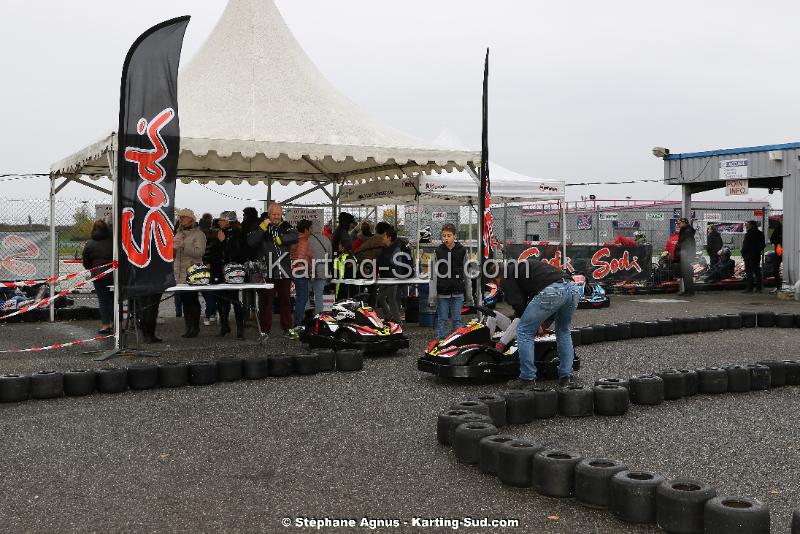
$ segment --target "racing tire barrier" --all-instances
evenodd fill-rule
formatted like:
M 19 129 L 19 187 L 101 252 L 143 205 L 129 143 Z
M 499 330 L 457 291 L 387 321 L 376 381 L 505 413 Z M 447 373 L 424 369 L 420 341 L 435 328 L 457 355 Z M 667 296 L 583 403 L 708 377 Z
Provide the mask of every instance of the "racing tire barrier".
M 451 435 L 454 430 L 455 418 L 462 415 L 473 413 L 466 410 L 448 410 L 439 414 L 437 418 L 437 441 L 442 445 L 451 446 L 452 444 Z
M 756 326 L 756 312 L 739 312 L 742 319 L 742 328 L 752 328 Z
M 267 358 L 268 372 L 270 377 L 283 377 L 290 376 L 294 370 L 294 361 L 292 356 L 288 355 L 274 355 Z
M 299 354 L 294 356 L 294 364 L 295 372 L 299 375 L 311 375 L 319 373 L 319 358 L 317 354 L 313 353 L 308 353 L 306 354 Z
M 725 319 L 725 329 L 741 329 L 743 326 L 743 322 L 741 314 L 727 314 L 723 316 Z
M 493 424 L 474 422 L 459 425 L 455 430 L 454 435 L 453 448 L 456 458 L 459 463 L 472 464 L 478 464 L 480 461 L 480 441 L 485 437 L 498 434 L 498 430 Z
M 661 336 L 672 336 L 674 333 L 674 322 L 670 319 L 663 319 L 657 321 L 659 328 Z
M 664 399 L 664 385 L 663 381 L 660 377 L 653 375 L 636 375 L 630 379 L 630 401 L 635 404 L 646 405 L 657 405 L 662 403 Z
M 336 352 L 336 370 L 342 372 L 348 372 L 359 371 L 363 369 L 363 363 L 364 357 L 362 351 L 352 349 L 350 350 L 341 350 Z
M 770 371 L 770 387 L 781 387 L 786 385 L 786 366 L 783 361 L 773 360 L 762 360 L 755 363 L 769 367 Z
M 769 509 L 759 501 L 751 498 L 722 496 L 712 498 L 706 502 L 704 509 L 704 534 L 770 534 L 770 516 Z
M 718 315 L 711 315 L 707 317 L 708 321 L 708 331 L 714 332 L 720 330 L 724 328 L 723 321 L 725 320 Z
M 751 390 L 766 390 L 770 388 L 771 384 L 771 372 L 770 368 L 764 365 L 756 364 L 750 364 L 746 367 L 750 370 Z
M 127 376 L 127 370 L 123 368 L 107 367 L 96 370 L 97 390 L 100 393 L 114 394 L 123 392 L 128 389 Z
M 223 357 L 216 360 L 217 372 L 217 382 L 230 382 L 242 380 L 243 362 L 242 358 L 234 357 Z
M 758 327 L 775 327 L 776 323 L 775 313 L 770 311 L 765 311 L 759 312 L 756 315 L 757 320 L 756 323 Z
M 0 402 L 20 402 L 28 400 L 30 396 L 30 376 L 19 374 L 10 373 L 0 376 Z
M 686 329 L 685 318 L 680 317 L 676 317 L 671 319 L 673 323 L 673 334 L 686 334 Z
M 593 327 L 581 327 L 579 329 L 581 333 L 581 339 L 582 345 L 592 345 L 594 338 L 594 332 Z
M 700 387 L 699 389 L 701 394 L 720 394 L 728 391 L 728 376 L 726 370 L 718 367 L 706 367 L 697 369 Z
M 618 518 L 629 523 L 656 523 L 656 492 L 658 487 L 665 479 L 657 473 L 642 471 L 631 471 L 627 470 L 616 473 L 611 480 L 611 511 Z
M 785 367 L 786 381 L 786 385 L 800 385 L 800 361 L 792 360 L 784 360 Z
M 492 420 L 488 415 L 475 413 L 476 412 L 469 412 L 465 414 L 454 416 L 450 421 L 450 425 L 448 428 L 448 441 L 452 446 L 455 442 L 455 430 L 461 425 L 467 423 L 481 423 L 492 424 Z
M 189 381 L 192 386 L 202 386 L 214 384 L 217 380 L 217 366 L 215 362 L 206 360 L 196 361 L 188 363 L 189 373 Z
M 697 317 L 698 332 L 706 332 L 710 330 L 710 318 L 707 316 L 703 316 L 701 317 Z
M 256 358 L 252 358 L 244 359 L 242 363 L 242 378 L 246 380 L 258 380 L 267 378 L 269 375 L 268 362 L 266 357 L 258 357 Z
M 645 323 L 640 321 L 630 321 L 631 334 L 631 338 L 640 338 L 647 337 L 647 327 Z
M 575 486 L 574 490 L 575 496 L 579 503 L 585 506 L 604 509 L 610 507 L 611 478 L 617 473 L 628 469 L 626 465 L 611 459 L 601 458 L 585 458 L 575 465 Z
M 602 384 L 594 386 L 593 390 L 594 402 L 594 414 L 602 416 L 619 416 L 624 415 L 628 412 L 629 404 L 629 395 L 628 391 L 625 387 L 618 385 Z
M 618 341 L 620 338 L 620 328 L 619 324 L 607 324 L 605 330 L 605 337 L 606 341 Z
M 131 390 L 143 390 L 156 388 L 159 384 L 158 371 L 158 366 L 154 364 L 149 364 L 143 363 L 141 364 L 132 364 L 127 367 L 127 375 L 128 385 Z
M 487 474 L 496 475 L 500 447 L 505 443 L 515 440 L 516 437 L 506 434 L 496 434 L 483 437 L 480 441 L 479 445 L 480 453 L 479 466 L 482 472 Z
M 465 410 L 473 413 L 485 415 L 491 417 L 489 406 L 481 401 L 470 399 L 465 399 L 460 401 L 454 402 L 450 405 L 450 410 Z
M 704 510 L 706 502 L 716 496 L 716 490 L 706 483 L 689 479 L 675 479 L 662 482 L 656 490 L 656 524 L 662 529 L 671 534 L 703 534 L 704 524 Z
M 791 534 L 800 534 L 800 509 L 793 511 L 793 515 L 791 529 Z
M 688 317 L 684 319 L 684 332 L 687 334 L 695 333 L 699 332 L 701 327 L 699 317 Z
M 545 419 L 555 417 L 558 413 L 558 393 L 554 390 L 538 387 L 531 390 L 534 402 L 533 415 L 534 419 Z
M 55 398 L 63 396 L 63 374 L 52 370 L 46 370 L 34 373 L 30 375 L 30 397 L 33 399 L 46 399 Z
M 623 386 L 626 390 L 629 389 L 629 380 L 623 378 L 615 377 L 605 377 L 596 379 L 594 386 L 605 385 Z
M 618 324 L 620 336 L 620 340 L 627 340 L 631 339 L 632 334 L 631 332 L 631 328 L 629 323 L 620 323 Z
M 534 457 L 539 451 L 543 450 L 543 446 L 517 439 L 503 443 L 498 450 L 497 475 L 501 483 L 509 486 L 527 488 L 532 486 L 533 465 Z
M 678 369 L 686 378 L 686 383 L 685 396 L 696 396 L 699 392 L 699 377 L 698 373 L 694 370 L 684 369 Z
M 187 364 L 183 362 L 164 362 L 159 365 L 158 372 L 159 385 L 163 388 L 174 388 L 186 386 L 189 382 L 189 369 Z
M 582 460 L 582 456 L 576 452 L 551 449 L 538 452 L 533 459 L 532 475 L 533 487 L 539 494 L 551 497 L 562 498 L 573 497 L 575 488 L 575 466 Z
M 535 418 L 535 399 L 531 392 L 519 390 L 513 390 L 502 393 L 506 403 L 506 420 L 507 424 L 526 424 L 532 422 Z
M 647 321 L 643 324 L 645 324 L 646 333 L 646 337 L 657 337 L 661 335 L 661 329 L 660 325 L 658 321 Z
M 746 366 L 740 365 L 730 365 L 725 368 L 728 378 L 728 393 L 751 392 L 751 375 L 750 371 Z
M 336 352 L 330 349 L 318 349 L 314 351 L 318 356 L 319 364 L 319 371 L 324 372 L 335 371 L 336 356 Z
M 665 369 L 655 374 L 662 379 L 664 387 L 664 400 L 677 400 L 684 397 L 686 394 L 686 375 L 675 369 Z
M 575 328 L 570 330 L 570 334 L 572 339 L 573 347 L 577 347 L 581 345 L 582 343 L 582 339 L 581 330 L 577 328 Z
M 795 328 L 795 319 L 794 314 L 786 313 L 780 313 L 775 316 L 775 326 L 781 328 Z
M 570 385 L 558 389 L 557 394 L 558 414 L 562 416 L 571 417 L 579 417 L 592 416 L 594 409 L 594 396 L 592 390 L 582 386 L 574 385 Z
M 86 369 L 73 369 L 64 373 L 63 378 L 64 395 L 69 396 L 86 396 L 94 393 L 96 388 L 96 374 L 94 370 Z
M 488 408 L 488 414 L 492 419 L 494 425 L 499 428 L 506 425 L 506 415 L 507 411 L 506 400 L 503 396 L 495 394 L 486 393 L 475 396 L 467 397 L 467 400 L 474 400 L 485 404 Z

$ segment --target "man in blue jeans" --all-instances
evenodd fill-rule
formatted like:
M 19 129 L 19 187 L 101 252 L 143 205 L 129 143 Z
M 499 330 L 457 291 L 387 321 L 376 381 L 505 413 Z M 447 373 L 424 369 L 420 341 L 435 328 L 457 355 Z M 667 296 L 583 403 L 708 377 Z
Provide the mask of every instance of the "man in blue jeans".
M 572 382 L 574 353 L 570 330 L 571 322 L 581 295 L 581 288 L 573 282 L 571 275 L 546 263 L 530 257 L 526 261 L 504 265 L 496 263 L 488 268 L 498 267 L 495 282 L 502 287 L 505 301 L 513 307 L 516 316 L 519 320 L 517 331 L 518 352 L 520 361 L 520 377 L 508 384 L 512 389 L 529 389 L 535 386 L 536 372 L 534 357 L 534 337 L 547 318 L 554 315 L 559 361 L 559 386 L 564 386 Z

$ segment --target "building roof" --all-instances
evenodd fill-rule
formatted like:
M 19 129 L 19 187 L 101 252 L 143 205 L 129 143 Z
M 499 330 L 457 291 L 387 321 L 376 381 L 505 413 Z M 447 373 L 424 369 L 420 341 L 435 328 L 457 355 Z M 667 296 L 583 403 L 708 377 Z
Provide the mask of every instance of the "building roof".
M 698 152 L 669 154 L 662 159 L 666 160 L 674 160 L 698 158 L 749 153 L 779 150 L 797 149 L 800 148 L 800 142 L 746 147 L 724 149 L 720 149 Z

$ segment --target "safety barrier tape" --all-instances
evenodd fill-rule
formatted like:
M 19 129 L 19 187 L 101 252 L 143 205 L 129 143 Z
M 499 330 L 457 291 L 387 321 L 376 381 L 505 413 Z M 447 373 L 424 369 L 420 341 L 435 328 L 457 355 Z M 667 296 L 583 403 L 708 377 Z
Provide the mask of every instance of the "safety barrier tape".
M 116 266 L 116 262 L 112 262 L 85 270 L 69 274 L 42 280 L 19 281 L 11 282 L 0 282 L 0 287 L 12 288 L 19 287 L 26 287 L 53 283 L 67 280 L 75 278 L 85 274 L 91 272 L 111 266 Z
M 30 348 L 22 349 L 0 350 L 0 354 L 34 352 L 64 348 L 112 338 L 116 336 L 115 334 L 109 334 L 107 335 L 99 335 L 92 338 L 63 343 L 54 344 L 49 346 Z

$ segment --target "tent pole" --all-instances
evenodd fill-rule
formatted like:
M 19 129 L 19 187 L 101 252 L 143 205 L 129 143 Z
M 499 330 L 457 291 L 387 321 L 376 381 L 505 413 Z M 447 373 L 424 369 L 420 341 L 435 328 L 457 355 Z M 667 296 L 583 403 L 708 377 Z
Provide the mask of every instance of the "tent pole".
M 272 199 L 272 179 L 268 175 L 267 180 L 267 198 L 265 202 L 264 203 L 264 212 L 267 212 L 269 208 L 269 204 L 271 203 Z
M 50 278 L 57 276 L 58 261 L 57 254 L 56 231 L 55 221 L 56 205 L 56 190 L 55 183 L 56 177 L 51 174 L 50 181 L 50 234 Z M 55 317 L 55 300 L 51 300 L 49 307 L 49 321 L 54 323 Z M 50 295 L 55 295 L 55 283 L 50 283 Z
M 118 201 L 119 191 L 117 175 L 116 148 L 107 153 L 109 169 L 111 170 L 112 190 L 112 214 L 113 222 L 112 226 L 113 246 L 113 251 L 112 256 L 115 263 L 119 264 L 119 229 L 120 214 L 118 211 Z M 121 294 L 119 276 L 119 268 L 112 270 L 114 289 L 114 333 L 115 331 L 114 346 L 115 350 L 121 349 L 121 303 L 119 298 Z
M 565 199 L 560 201 L 561 221 L 561 229 L 562 251 L 562 268 L 566 267 L 567 257 L 566 230 L 566 203 Z
M 417 274 L 419 274 L 421 267 L 421 257 L 420 253 L 421 245 L 421 229 L 420 204 L 419 195 L 417 195 L 416 202 L 416 223 L 417 233 L 416 258 Z
M 338 220 L 338 214 L 337 214 L 339 195 L 338 188 L 338 184 L 335 179 L 331 181 L 332 187 L 332 193 L 331 197 L 332 205 L 332 227 L 335 228 Z

